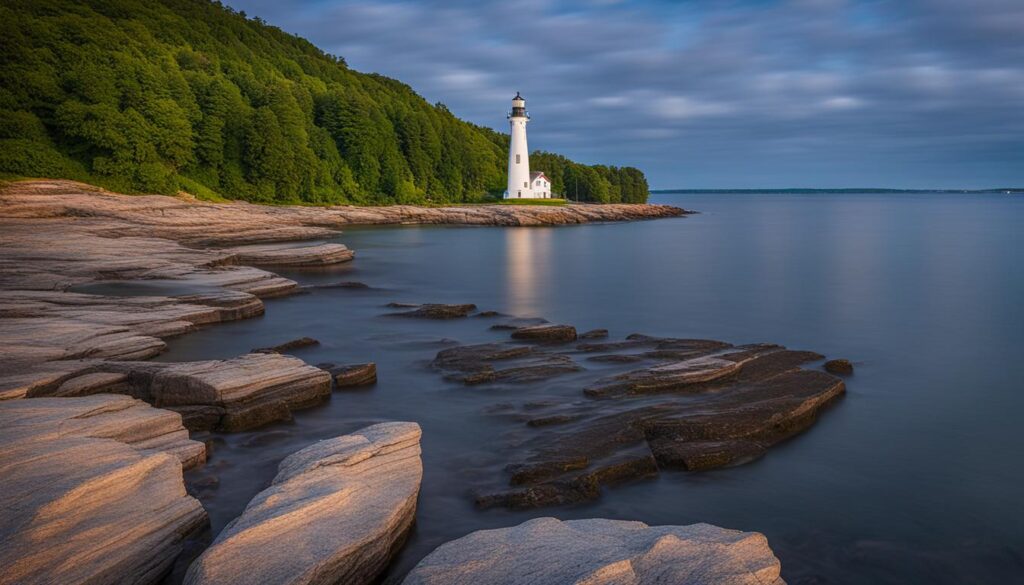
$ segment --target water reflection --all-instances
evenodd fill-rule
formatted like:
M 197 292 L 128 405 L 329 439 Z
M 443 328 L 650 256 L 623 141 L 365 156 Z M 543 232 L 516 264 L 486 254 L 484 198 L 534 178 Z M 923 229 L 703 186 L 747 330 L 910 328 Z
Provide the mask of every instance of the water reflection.
M 547 277 L 552 265 L 552 258 L 557 252 L 552 245 L 552 228 L 511 228 L 504 230 L 505 274 L 505 303 L 507 310 L 516 315 L 540 315 L 543 307 L 542 297 L 557 294 L 557 290 L 552 290 Z

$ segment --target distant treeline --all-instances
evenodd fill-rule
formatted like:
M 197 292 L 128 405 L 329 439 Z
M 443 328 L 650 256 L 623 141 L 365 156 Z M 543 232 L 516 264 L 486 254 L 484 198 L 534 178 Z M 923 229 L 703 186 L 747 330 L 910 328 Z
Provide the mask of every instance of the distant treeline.
M 349 70 L 343 59 L 326 54 L 307 41 L 218 3 L 205 0 L 4 0 L 0 8 L 0 175 L 76 178 L 119 191 L 172 193 L 181 189 L 197 195 L 279 203 L 429 203 L 481 201 L 505 190 L 508 136 L 458 119 L 442 104 L 430 105 L 405 84 L 382 76 Z M 556 155 L 539 154 L 533 168 L 546 171 L 563 193 L 569 180 L 582 201 L 646 201 L 647 189 L 643 174 L 636 169 L 579 165 Z
M 878 188 L 848 188 L 826 189 L 798 189 L 681 189 L 651 190 L 650 193 L 661 194 L 713 194 L 717 193 L 724 194 L 855 194 L 860 193 L 877 194 L 950 193 L 1024 193 L 1024 188 L 998 188 L 975 190 L 937 189 L 900 189 Z

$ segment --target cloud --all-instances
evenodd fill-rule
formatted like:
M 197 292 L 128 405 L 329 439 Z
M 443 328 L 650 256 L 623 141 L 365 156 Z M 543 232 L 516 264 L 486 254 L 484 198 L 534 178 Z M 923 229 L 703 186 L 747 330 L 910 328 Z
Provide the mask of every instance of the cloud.
M 385 74 L 410 84 L 430 101 L 440 101 L 466 119 L 504 131 L 508 99 L 518 90 L 528 98 L 532 115 L 530 146 L 560 152 L 586 162 L 636 165 L 646 170 L 654 186 L 747 186 L 806 185 L 981 186 L 1024 183 L 1024 19 L 1024 4 L 1019 0 L 792 0 L 656 2 L 624 1 L 464 0 L 434 1 L 304 0 L 285 4 L 266 0 L 227 0 L 230 5 L 307 38 L 325 50 L 345 57 L 352 68 Z

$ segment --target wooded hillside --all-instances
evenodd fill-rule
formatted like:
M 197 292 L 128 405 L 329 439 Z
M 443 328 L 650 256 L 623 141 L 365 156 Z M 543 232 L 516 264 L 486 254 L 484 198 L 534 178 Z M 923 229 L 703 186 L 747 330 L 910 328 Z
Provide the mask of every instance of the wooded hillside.
M 196 195 L 279 203 L 409 203 L 478 201 L 505 188 L 507 136 L 458 119 L 442 104 L 431 105 L 400 81 L 348 69 L 343 59 L 326 54 L 307 41 L 219 4 L 200 0 L 5 0 L 0 12 L 0 174 L 79 179 L 119 191 L 170 193 L 183 189 Z M 580 165 L 560 156 L 539 152 L 531 167 L 548 172 L 556 191 L 585 200 L 641 202 L 647 199 L 647 183 L 638 169 Z

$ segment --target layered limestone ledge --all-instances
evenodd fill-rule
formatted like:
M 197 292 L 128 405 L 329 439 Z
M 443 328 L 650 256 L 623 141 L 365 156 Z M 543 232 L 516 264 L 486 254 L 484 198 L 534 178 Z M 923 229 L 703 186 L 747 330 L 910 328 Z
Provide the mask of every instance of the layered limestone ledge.
M 88 397 L 21 400 L 0 403 L 0 507 L 4 510 L 0 533 L 0 584 L 103 583 L 150 584 L 159 582 L 181 550 L 184 539 L 207 523 L 206 514 L 198 501 L 186 494 L 181 469 L 201 463 L 205 458 L 204 444 L 189 440 L 178 414 L 153 408 L 140 401 L 125 396 L 101 395 Z
M 403 542 L 413 522 L 422 474 L 419 443 L 421 432 L 416 423 L 396 422 L 374 425 L 348 435 L 322 441 L 289 456 L 281 464 L 271 486 L 253 498 L 241 516 L 228 524 L 209 548 L 191 565 L 185 578 L 185 584 L 259 583 L 264 585 L 345 584 L 359 585 L 374 582 Z
M 762 534 L 729 530 L 706 524 L 683 526 L 651 526 L 638 522 L 598 519 L 563 521 L 552 518 L 538 518 L 510 528 L 479 531 L 441 546 L 421 561 L 403 581 L 403 585 L 525 585 L 534 583 L 608 585 L 641 583 L 687 585 L 785 585 L 780 575 L 780 564 Z
M 253 353 L 230 359 L 174 363 L 146 362 L 108 362 L 97 366 L 104 371 L 127 374 L 131 393 L 156 406 L 176 411 L 182 415 L 185 426 L 191 430 L 208 430 L 239 431 L 251 429 L 276 421 L 291 420 L 291 410 L 312 406 L 329 398 L 331 391 L 331 374 L 292 356 L 273 353 Z

